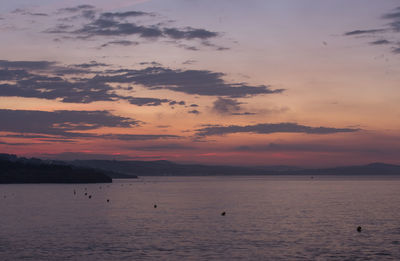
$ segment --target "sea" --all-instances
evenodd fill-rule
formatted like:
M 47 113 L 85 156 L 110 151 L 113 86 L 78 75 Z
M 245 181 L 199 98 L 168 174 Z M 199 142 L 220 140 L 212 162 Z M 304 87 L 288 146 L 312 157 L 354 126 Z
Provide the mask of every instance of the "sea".
M 220 176 L 214 177 L 141 177 L 137 179 L 119 179 L 110 184 L 40 184 L 0 185 L 0 260 L 216 260 L 400 260 L 400 177 L 364 176 Z

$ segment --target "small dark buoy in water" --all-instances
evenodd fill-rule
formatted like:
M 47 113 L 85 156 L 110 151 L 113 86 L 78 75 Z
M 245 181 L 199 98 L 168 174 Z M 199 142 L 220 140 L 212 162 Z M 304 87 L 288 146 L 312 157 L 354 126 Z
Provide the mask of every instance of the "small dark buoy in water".
M 157 206 L 158 205 L 154 204 L 154 208 L 157 208 Z
M 358 226 L 357 229 L 358 232 L 361 232 L 362 231 L 362 227 L 360 226 Z
M 226 214 L 226 212 L 224 210 L 221 214 L 221 216 L 225 216 Z
M 109 198 L 108 200 L 107 198 L 107 202 L 110 202 Z
M 86 197 L 87 193 L 87 192 L 85 192 L 84 194 Z
M 90 194 L 88 198 L 91 199 L 92 197 Z
M 74 195 L 76 195 L 76 190 L 74 188 Z

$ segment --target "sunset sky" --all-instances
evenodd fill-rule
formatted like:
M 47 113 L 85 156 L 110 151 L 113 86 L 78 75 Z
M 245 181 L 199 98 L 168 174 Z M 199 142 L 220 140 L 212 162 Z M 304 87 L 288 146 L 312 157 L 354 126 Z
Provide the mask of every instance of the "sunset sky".
M 69 160 L 74 159 L 165 160 L 183 163 L 246 165 L 286 165 L 315 167 L 371 163 L 375 161 L 400 164 L 400 4 L 399 0 L 170 0 L 34 0 L 2 1 L 0 8 L 0 152 L 22 156 Z

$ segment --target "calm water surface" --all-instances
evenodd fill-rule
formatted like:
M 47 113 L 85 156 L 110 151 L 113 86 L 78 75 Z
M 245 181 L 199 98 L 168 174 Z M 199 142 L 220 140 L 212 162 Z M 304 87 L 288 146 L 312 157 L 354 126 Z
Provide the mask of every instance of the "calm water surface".
M 305 177 L 163 177 L 141 178 L 137 180 L 115 180 L 113 184 L 69 185 L 44 184 L 34 185 L 0 185 L 0 260 L 400 260 L 400 178 L 354 177 L 316 177 L 312 179 Z M 355 230 L 359 224 L 363 229 L 360 234 Z M 93 195 L 91 199 L 83 194 Z M 220 216 L 224 210 L 226 215 Z

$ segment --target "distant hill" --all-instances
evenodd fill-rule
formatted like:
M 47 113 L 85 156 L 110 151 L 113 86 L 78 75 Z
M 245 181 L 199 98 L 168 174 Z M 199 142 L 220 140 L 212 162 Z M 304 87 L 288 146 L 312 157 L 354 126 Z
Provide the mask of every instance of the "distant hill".
M 109 171 L 114 171 L 128 175 L 147 176 L 205 176 L 228 175 L 400 175 L 400 166 L 381 163 L 373 163 L 368 165 L 328 168 L 310 169 L 305 169 L 283 166 L 261 167 L 247 167 L 223 166 L 192 164 L 179 164 L 168 161 L 127 161 L 105 160 L 76 160 L 71 162 L 72 165 L 84 167 L 93 167 Z
M 400 175 L 400 166 L 391 164 L 379 163 L 371 163 L 371 164 L 355 166 L 336 167 L 332 168 L 310 169 L 297 170 L 289 172 L 290 174 L 301 175 Z
M 87 167 L 79 167 L 71 165 L 61 161 L 45 161 L 40 159 L 34 158 L 29 159 L 25 158 L 20 158 L 15 155 L 5 154 L 0 154 L 0 184 L 11 183 L 108 183 L 112 182 L 112 176 L 119 178 L 132 178 L 135 176 L 128 176 L 114 172 L 101 170 Z
M 242 167 L 232 166 L 207 165 L 195 164 L 180 164 L 164 160 L 154 161 L 128 161 L 106 160 L 77 160 L 66 162 L 62 161 L 20 158 L 15 155 L 5 154 L 0 154 L 0 183 L 30 183 L 34 182 L 49 183 L 78 183 L 107 182 L 108 178 L 137 178 L 137 176 L 212 176 L 253 175 L 308 175 L 312 176 L 321 175 L 400 175 L 400 166 L 396 165 L 380 163 L 372 163 L 367 165 L 326 168 L 304 169 L 287 166 Z

